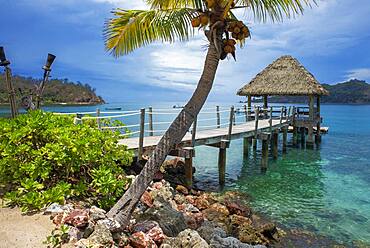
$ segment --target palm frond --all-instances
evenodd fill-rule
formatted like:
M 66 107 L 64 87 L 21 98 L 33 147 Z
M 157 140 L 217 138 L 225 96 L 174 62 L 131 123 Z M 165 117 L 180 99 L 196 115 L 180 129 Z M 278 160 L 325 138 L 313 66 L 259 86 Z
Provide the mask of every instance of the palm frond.
M 140 47 L 156 41 L 168 42 L 172 42 L 176 40 L 185 41 L 189 39 L 189 37 L 193 35 L 194 31 L 191 25 L 191 20 L 198 14 L 197 10 L 188 8 L 181 8 L 179 9 L 173 9 L 163 10 L 159 9 L 151 10 L 126 10 L 118 9 L 113 12 L 115 17 L 108 21 L 107 21 L 104 32 L 106 49 L 112 53 L 116 57 L 127 54 Z
M 256 20 L 265 22 L 269 17 L 273 21 L 281 21 L 285 17 L 291 18 L 290 17 L 303 13 L 304 5 L 311 7 L 312 4 L 316 4 L 316 0 L 236 0 L 236 4 L 247 8 L 251 10 Z
M 204 5 L 203 0 L 146 0 L 146 2 L 151 8 L 152 9 L 167 9 L 186 8 L 193 8 L 201 10 L 204 10 Z

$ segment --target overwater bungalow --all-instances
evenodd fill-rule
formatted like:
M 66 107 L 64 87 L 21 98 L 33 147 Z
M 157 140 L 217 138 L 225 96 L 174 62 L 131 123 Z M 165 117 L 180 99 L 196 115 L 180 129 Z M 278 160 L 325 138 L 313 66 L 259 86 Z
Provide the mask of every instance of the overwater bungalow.
M 279 58 L 269 65 L 262 71 L 255 76 L 250 82 L 240 89 L 238 90 L 237 95 L 248 97 L 248 107 L 251 107 L 252 101 L 252 97 L 263 97 L 263 107 L 268 109 L 268 96 L 308 96 L 308 107 L 300 107 L 296 109 L 296 117 L 293 123 L 294 131 L 295 136 L 299 131 L 303 137 L 307 130 L 308 134 L 307 143 L 313 143 L 313 131 L 316 130 L 316 140 L 319 141 L 320 137 L 321 124 L 322 120 L 320 112 L 320 97 L 330 94 L 299 61 L 291 56 L 286 55 Z

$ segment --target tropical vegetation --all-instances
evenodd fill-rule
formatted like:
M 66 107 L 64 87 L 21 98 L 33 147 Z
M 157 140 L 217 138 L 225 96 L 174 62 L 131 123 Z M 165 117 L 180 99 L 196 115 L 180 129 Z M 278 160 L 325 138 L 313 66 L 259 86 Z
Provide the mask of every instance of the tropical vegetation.
M 149 44 L 155 41 L 170 42 L 188 40 L 195 32 L 195 27 L 204 32 L 209 44 L 202 75 L 191 98 L 170 126 L 161 139 L 141 172 L 125 194 L 109 212 L 109 216 L 114 218 L 123 225 L 127 225 L 131 215 L 138 201 L 152 180 L 153 176 L 158 170 L 168 154 L 182 139 L 191 125 L 204 104 L 212 87 L 220 60 L 225 59 L 230 53 L 235 59 L 236 49 L 235 44 L 242 46 L 250 35 L 250 31 L 246 24 L 239 20 L 233 10 L 242 9 L 249 11 L 257 21 L 280 21 L 285 17 L 289 17 L 303 13 L 303 9 L 316 1 L 306 0 L 145 0 L 149 8 L 145 10 L 131 10 L 117 9 L 113 11 L 114 17 L 107 21 L 105 31 L 106 48 L 116 57 L 127 54 L 138 48 Z
M 67 79 L 51 79 L 45 86 L 42 98 L 44 104 L 56 104 L 60 103 L 77 104 L 100 104 L 105 102 L 102 97 L 96 95 L 95 89 L 88 84 L 84 84 L 80 82 L 72 82 Z M 12 80 L 14 87 L 17 91 L 18 97 L 16 98 L 21 99 L 22 96 L 27 95 L 35 90 L 36 85 L 40 83 L 41 79 L 36 79 L 29 77 L 17 76 L 13 76 Z M 8 92 L 6 88 L 6 84 L 1 82 L 5 75 L 0 73 L 0 104 L 9 104 Z
M 132 161 L 132 154 L 123 146 L 118 146 L 119 133 L 99 130 L 94 122 L 75 125 L 71 117 L 60 116 L 40 111 L 32 111 L 27 114 L 17 116 L 15 119 L 0 119 L 0 190 L 1 194 L 5 193 L 5 200 L 8 204 L 20 206 L 23 211 L 37 210 L 55 202 L 63 205 L 66 199 L 75 199 L 82 198 L 90 200 L 92 204 L 96 204 L 105 209 L 110 208 L 124 192 L 129 182 L 125 176 L 124 166 L 130 165 Z

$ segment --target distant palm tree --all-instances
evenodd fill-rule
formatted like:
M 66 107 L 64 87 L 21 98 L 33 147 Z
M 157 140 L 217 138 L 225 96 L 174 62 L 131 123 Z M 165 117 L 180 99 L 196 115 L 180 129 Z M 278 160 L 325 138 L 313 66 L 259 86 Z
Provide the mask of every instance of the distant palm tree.
M 303 13 L 303 6 L 310 6 L 316 0 L 146 0 L 149 10 L 129 10 L 117 9 L 113 11 L 115 17 L 106 22 L 105 33 L 105 46 L 116 57 L 127 54 L 138 48 L 149 44 L 155 41 L 172 42 L 176 40 L 185 41 L 194 34 L 194 28 L 198 27 L 203 30 L 209 42 L 208 50 L 202 74 L 197 86 L 191 98 L 167 130 L 141 172 L 123 196 L 107 214 L 114 218 L 123 225 L 127 225 L 131 215 L 137 203 L 170 151 L 175 148 L 185 135 L 204 104 L 212 87 L 218 66 L 220 60 L 231 54 L 235 59 L 235 42 L 243 44 L 250 35 L 248 27 L 238 20 L 232 11 L 238 8 L 244 8 L 252 13 L 257 21 L 265 21 L 269 19 L 273 21 L 282 21 L 283 17 L 289 17 Z

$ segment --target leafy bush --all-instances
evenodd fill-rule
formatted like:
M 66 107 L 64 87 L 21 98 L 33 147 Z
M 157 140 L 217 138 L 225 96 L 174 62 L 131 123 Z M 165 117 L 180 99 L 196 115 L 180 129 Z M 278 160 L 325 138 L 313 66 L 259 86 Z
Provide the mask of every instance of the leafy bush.
M 0 187 L 6 192 L 5 197 L 11 204 L 21 206 L 23 211 L 41 208 L 53 202 L 63 203 L 69 197 L 88 197 L 94 200 L 103 208 L 108 208 L 122 195 L 128 183 L 124 176 L 123 166 L 131 163 L 132 155 L 125 147 L 118 145 L 119 133 L 115 132 L 97 130 L 93 122 L 78 125 L 74 125 L 71 117 L 59 116 L 40 111 L 35 111 L 31 113 L 19 116 L 15 119 L 0 119 Z

